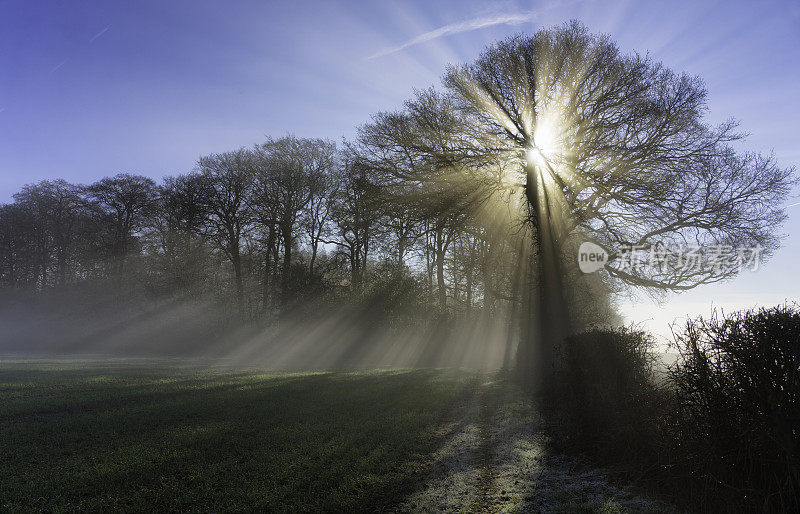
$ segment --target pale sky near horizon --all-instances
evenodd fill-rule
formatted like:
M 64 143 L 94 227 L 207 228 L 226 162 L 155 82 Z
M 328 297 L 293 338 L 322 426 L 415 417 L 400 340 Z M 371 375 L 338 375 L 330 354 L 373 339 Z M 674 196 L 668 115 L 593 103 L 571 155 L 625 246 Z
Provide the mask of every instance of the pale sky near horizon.
M 472 61 L 487 44 L 517 32 L 529 33 L 576 18 L 595 31 L 609 34 L 625 52 L 648 53 L 672 69 L 702 76 L 709 90 L 709 121 L 737 118 L 750 136 L 741 148 L 774 153 L 782 167 L 800 164 L 797 123 L 800 118 L 800 2 L 774 0 L 761 2 L 647 1 L 425 1 L 365 3 L 354 1 L 307 2 L 200 2 L 187 0 L 168 2 L 36 2 L 0 0 L 0 202 L 7 202 L 22 185 L 53 177 L 84 183 L 123 171 L 159 177 L 188 171 L 200 155 L 251 145 L 269 136 L 348 137 L 375 112 L 397 108 L 415 89 L 437 84 L 446 64 Z M 643 298 L 620 303 L 627 318 L 665 336 L 672 319 L 711 313 L 712 305 L 727 310 L 797 300 L 800 283 L 800 205 L 791 205 L 783 232 L 788 235 L 781 250 L 755 273 L 747 272 L 732 281 L 669 297 L 662 306 Z

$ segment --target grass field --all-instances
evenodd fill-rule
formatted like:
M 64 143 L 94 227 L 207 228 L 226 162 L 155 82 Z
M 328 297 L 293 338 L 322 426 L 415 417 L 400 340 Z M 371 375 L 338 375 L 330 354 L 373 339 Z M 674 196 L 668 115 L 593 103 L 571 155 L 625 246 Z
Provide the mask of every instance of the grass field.
M 415 480 L 421 462 L 438 444 L 436 426 L 475 377 L 467 372 L 412 371 L 302 374 L 235 372 L 218 368 L 180 366 L 162 362 L 106 361 L 0 361 L 0 510 L 214 510 L 277 510 L 282 511 L 355 510 L 392 505 Z
M 611 483 L 604 472 L 550 452 L 546 425 L 527 395 L 500 374 L 437 370 L 318 373 L 268 373 L 183 364 L 179 361 L 85 360 L 16 360 L 0 359 L 0 512 L 9 511 L 217 511 L 560 512 L 672 512 L 672 508 L 642 497 L 624 484 Z

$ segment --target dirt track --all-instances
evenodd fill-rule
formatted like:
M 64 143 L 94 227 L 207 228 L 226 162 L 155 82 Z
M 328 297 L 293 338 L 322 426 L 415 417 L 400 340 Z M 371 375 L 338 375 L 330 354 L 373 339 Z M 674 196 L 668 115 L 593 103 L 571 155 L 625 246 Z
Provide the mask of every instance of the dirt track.
M 505 381 L 497 380 L 490 376 L 480 376 L 454 408 L 452 418 L 441 428 L 446 434 L 444 443 L 434 455 L 416 489 L 393 511 L 402 512 L 675 512 L 670 506 L 638 495 L 629 488 L 613 484 L 602 470 L 586 468 L 571 458 L 550 454 L 542 420 L 521 392 Z

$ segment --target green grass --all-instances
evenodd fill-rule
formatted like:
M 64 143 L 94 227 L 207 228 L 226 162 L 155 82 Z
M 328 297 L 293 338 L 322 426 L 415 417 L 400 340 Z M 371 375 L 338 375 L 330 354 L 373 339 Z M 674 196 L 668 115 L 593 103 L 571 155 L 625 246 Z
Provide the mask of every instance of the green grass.
M 0 510 L 201 510 L 205 511 L 264 510 L 290 511 L 349 510 L 390 505 L 416 475 L 426 455 L 436 447 L 435 430 L 450 406 L 471 380 L 468 373 L 428 371 L 296 374 L 243 372 L 151 362 L 99 361 L 68 362 L 46 361 L 17 362 L 0 360 Z

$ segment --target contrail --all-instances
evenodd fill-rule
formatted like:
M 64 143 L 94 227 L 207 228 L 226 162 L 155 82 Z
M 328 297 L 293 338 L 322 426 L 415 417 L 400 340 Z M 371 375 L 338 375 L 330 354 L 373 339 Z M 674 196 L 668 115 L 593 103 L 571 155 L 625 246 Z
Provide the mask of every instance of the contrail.
M 98 38 L 108 31 L 110 27 L 110 24 L 103 29 L 92 37 L 89 41 L 89 43 L 91 43 Z
M 62 61 L 54 67 L 52 68 L 50 73 L 53 73 L 62 67 L 68 60 L 69 59 L 65 59 Z
M 398 52 L 415 45 L 433 40 L 441 37 L 484 28 L 496 25 L 519 25 L 533 20 L 537 15 L 534 11 L 509 14 L 502 14 L 485 17 L 449 24 L 417 36 L 399 45 L 387 48 L 365 58 L 369 60 L 388 55 Z

